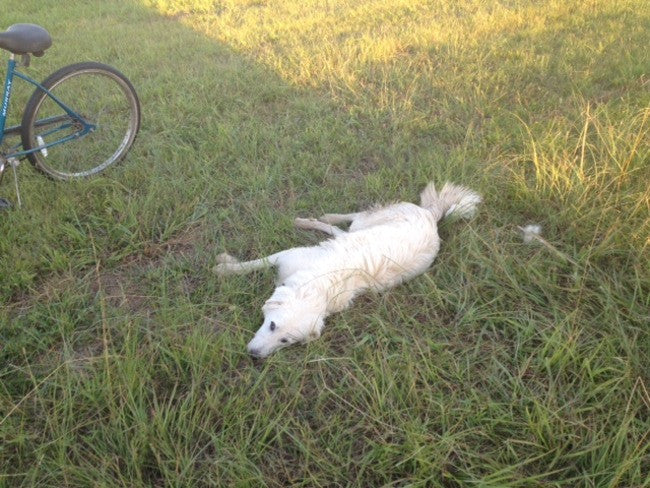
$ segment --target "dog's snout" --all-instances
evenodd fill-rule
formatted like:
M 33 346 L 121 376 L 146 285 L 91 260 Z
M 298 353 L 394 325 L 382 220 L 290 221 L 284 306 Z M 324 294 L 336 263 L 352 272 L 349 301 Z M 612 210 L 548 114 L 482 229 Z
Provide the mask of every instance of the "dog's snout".
M 261 351 L 261 350 L 257 348 L 253 348 L 249 347 L 248 350 L 249 354 L 256 358 L 260 358 L 262 356 Z

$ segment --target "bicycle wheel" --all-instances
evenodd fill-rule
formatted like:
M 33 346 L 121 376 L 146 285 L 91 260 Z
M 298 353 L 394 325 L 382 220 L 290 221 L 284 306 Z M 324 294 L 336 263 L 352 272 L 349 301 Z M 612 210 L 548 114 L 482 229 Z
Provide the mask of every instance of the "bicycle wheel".
M 66 180 L 94 175 L 123 159 L 135 140 L 140 124 L 140 104 L 134 88 L 125 76 L 110 66 L 92 62 L 85 62 L 64 67 L 49 76 L 42 85 L 88 124 L 92 124 L 92 130 L 84 134 L 84 123 L 72 116 L 43 91 L 37 88 L 27 103 L 23 117 L 21 135 L 24 148 L 29 150 L 69 137 L 68 141 L 28 154 L 28 159 L 37 169 L 53 179 Z

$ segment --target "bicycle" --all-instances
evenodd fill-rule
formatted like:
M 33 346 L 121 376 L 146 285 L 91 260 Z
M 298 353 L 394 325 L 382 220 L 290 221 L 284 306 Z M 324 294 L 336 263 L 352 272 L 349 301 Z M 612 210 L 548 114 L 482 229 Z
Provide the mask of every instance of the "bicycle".
M 16 168 L 24 157 L 39 171 L 54 180 L 69 180 L 94 175 L 122 160 L 131 148 L 139 130 L 141 118 L 139 99 L 133 86 L 127 77 L 111 66 L 94 62 L 82 62 L 61 68 L 39 83 L 18 70 L 18 66 L 29 67 L 31 55 L 41 57 L 52 44 L 50 34 L 43 27 L 33 24 L 14 24 L 0 34 L 0 48 L 10 52 L 0 111 L 0 184 L 6 168 L 11 167 L 14 175 L 17 199 L 20 207 L 20 198 Z M 13 82 L 16 77 L 36 86 L 25 107 L 20 125 L 5 127 Z M 20 143 L 2 151 L 2 145 L 6 137 L 20 135 Z M 0 207 L 11 206 L 7 200 L 1 198 Z M 20 64 L 16 60 L 16 56 L 21 56 Z

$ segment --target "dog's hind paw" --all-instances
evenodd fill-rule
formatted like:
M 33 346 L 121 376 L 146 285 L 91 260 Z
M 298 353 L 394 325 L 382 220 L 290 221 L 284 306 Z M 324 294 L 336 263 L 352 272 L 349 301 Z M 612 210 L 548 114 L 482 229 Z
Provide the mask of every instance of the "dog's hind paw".
M 330 224 L 337 224 L 342 223 L 341 219 L 336 217 L 340 217 L 339 215 L 335 214 L 325 214 L 321 216 L 320 216 L 318 220 L 325 223 Z
M 294 223 L 295 227 L 303 229 L 313 229 L 315 224 L 318 222 L 317 219 L 311 218 L 302 218 L 298 217 L 294 219 Z

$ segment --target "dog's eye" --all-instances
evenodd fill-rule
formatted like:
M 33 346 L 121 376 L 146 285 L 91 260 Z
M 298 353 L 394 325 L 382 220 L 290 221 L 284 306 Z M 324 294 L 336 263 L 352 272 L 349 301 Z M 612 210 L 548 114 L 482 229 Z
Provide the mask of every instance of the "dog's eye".
M 270 324 L 270 330 L 273 331 L 276 329 L 276 325 L 275 322 L 272 321 Z
M 283 338 L 279 341 L 282 343 L 287 343 L 288 341 L 288 339 L 284 338 Z

